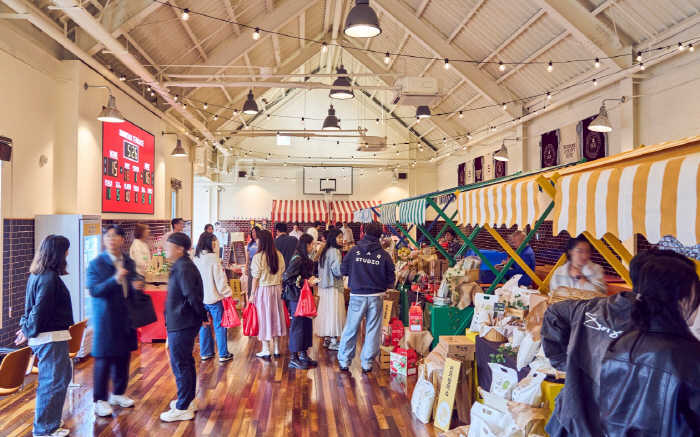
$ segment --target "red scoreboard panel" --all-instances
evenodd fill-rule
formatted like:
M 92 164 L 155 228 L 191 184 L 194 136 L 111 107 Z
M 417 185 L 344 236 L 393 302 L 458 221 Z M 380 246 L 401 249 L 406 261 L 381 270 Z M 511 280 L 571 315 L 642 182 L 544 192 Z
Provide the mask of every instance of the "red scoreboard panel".
M 102 213 L 112 213 L 154 214 L 154 159 L 155 137 L 147 132 L 129 122 L 119 123 L 103 123 L 103 163 Z

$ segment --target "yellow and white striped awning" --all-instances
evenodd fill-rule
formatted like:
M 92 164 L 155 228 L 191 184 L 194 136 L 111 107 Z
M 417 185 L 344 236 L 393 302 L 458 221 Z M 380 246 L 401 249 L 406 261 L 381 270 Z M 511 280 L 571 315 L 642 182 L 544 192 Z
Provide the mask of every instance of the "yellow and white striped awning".
M 519 181 L 503 183 L 463 192 L 456 191 L 459 224 L 463 226 L 469 225 L 488 224 L 495 226 L 505 225 L 511 227 L 516 223 L 521 230 L 526 224 L 533 224 L 540 216 L 540 205 L 538 199 L 539 185 L 533 178 Z
M 685 245 L 695 245 L 700 243 L 700 204 L 697 199 L 700 192 L 700 179 L 697 174 L 700 167 L 700 154 L 690 154 L 682 157 L 581 173 L 561 177 L 557 182 L 554 215 L 554 235 L 565 229 L 571 235 L 577 235 L 586 230 L 599 240 L 608 232 L 623 241 L 636 234 L 643 234 L 650 243 L 657 243 L 664 235 L 672 235 Z

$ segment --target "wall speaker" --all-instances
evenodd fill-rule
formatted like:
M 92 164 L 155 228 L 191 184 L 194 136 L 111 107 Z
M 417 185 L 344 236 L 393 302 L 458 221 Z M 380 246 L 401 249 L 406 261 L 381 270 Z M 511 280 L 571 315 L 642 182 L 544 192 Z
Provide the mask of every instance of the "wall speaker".
M 12 149 L 13 143 L 11 139 L 0 135 L 0 161 L 11 161 L 12 153 Z
M 240 178 L 245 178 L 247 176 L 247 172 L 245 171 L 239 171 L 238 176 Z
M 407 173 L 398 173 L 398 178 L 399 180 L 403 180 L 407 179 Z

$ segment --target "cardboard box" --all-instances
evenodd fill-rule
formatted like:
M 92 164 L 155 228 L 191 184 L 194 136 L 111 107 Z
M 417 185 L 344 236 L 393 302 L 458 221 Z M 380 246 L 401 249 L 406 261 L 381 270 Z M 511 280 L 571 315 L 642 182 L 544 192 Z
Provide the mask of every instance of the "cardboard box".
M 381 345 L 386 346 L 391 346 L 391 330 L 390 323 L 392 316 L 392 308 L 394 304 L 392 301 L 383 300 L 383 306 L 382 329 Z
M 431 362 L 435 364 L 439 368 L 444 368 L 446 361 L 446 351 L 438 344 L 429 355 L 425 358 L 426 362 Z
M 379 368 L 385 370 L 390 369 L 391 357 L 391 352 L 394 348 L 390 346 L 389 347 L 381 346 L 380 349 L 380 353 L 377 359 L 379 364 Z
M 420 305 L 414 303 L 409 310 L 409 326 L 411 332 L 421 332 L 423 329 L 423 311 Z
M 404 334 L 404 326 L 402 321 L 397 318 L 392 318 L 390 324 L 391 346 L 398 346 L 400 341 Z
M 397 303 L 397 305 L 400 300 L 400 291 L 394 290 L 387 290 L 385 300 L 391 301 Z
M 410 376 L 417 374 L 417 353 L 412 349 L 403 349 L 396 347 L 391 353 L 390 370 L 395 373 Z
M 446 350 L 446 358 L 451 358 L 462 361 L 474 361 L 476 347 L 475 343 L 465 336 L 439 336 L 439 344 Z

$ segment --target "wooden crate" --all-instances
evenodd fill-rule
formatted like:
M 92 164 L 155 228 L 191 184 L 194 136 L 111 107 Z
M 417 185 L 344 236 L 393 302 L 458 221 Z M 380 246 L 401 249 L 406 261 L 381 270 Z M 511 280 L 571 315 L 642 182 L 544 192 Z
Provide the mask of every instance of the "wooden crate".
M 380 353 L 377 359 L 380 369 L 389 369 L 390 367 L 391 355 L 391 351 L 394 347 L 380 346 Z

